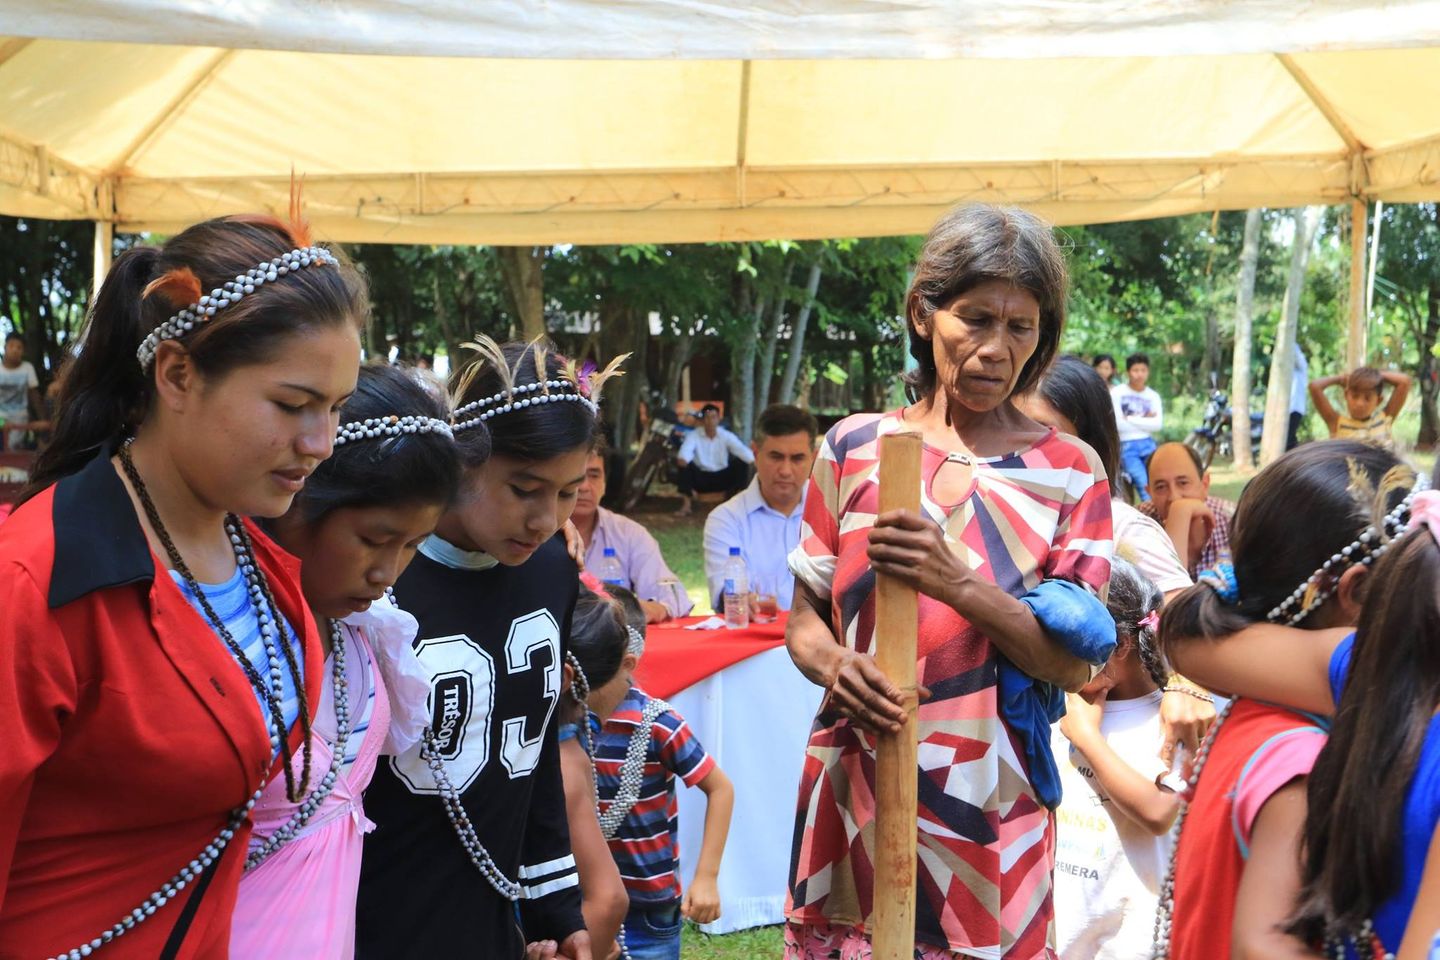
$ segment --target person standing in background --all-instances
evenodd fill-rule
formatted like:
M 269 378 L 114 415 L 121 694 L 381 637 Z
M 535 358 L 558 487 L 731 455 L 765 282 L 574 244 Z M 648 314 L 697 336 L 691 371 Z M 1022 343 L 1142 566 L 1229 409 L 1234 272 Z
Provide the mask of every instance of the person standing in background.
M 1116 371 L 1116 363 L 1114 357 L 1108 354 L 1102 353 L 1095 356 L 1092 362 L 1092 367 L 1108 387 L 1112 385 L 1114 375 Z
M 1298 431 L 1307 411 L 1308 399 L 1308 361 L 1298 342 L 1293 345 L 1294 353 L 1294 363 L 1292 375 L 1290 411 L 1287 436 L 1286 451 L 1292 449 L 1299 444 Z
M 3 357 L 0 361 L 0 423 L 29 423 L 31 410 L 41 410 L 38 376 L 33 365 L 24 359 L 24 342 L 20 334 L 12 332 L 5 337 Z M 24 441 L 25 430 L 7 430 L 3 449 L 15 449 Z
M 1156 450 L 1154 435 L 1162 428 L 1162 402 L 1157 392 L 1147 386 L 1150 367 L 1148 355 L 1136 352 L 1127 358 L 1127 382 L 1112 387 L 1111 391 L 1121 443 L 1121 465 L 1144 503 L 1150 500 L 1147 460 Z

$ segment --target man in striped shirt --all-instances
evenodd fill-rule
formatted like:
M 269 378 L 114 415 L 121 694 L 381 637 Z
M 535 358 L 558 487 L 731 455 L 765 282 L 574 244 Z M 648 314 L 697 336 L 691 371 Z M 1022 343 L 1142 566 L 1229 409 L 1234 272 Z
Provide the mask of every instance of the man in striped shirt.
M 595 766 L 601 814 L 610 809 L 621 790 L 623 765 L 633 735 L 646 736 L 647 740 L 637 798 L 608 844 L 632 903 L 624 924 L 627 949 L 633 960 L 679 960 L 682 917 L 701 924 L 715 921 L 720 914 L 717 880 L 733 803 L 733 788 L 729 780 L 703 748 L 683 718 L 661 702 L 651 708 L 651 698 L 633 685 L 613 712 L 603 721 L 595 741 Z M 675 781 L 677 777 L 687 786 L 698 787 L 707 794 L 707 811 L 702 846 L 693 884 L 683 895 L 679 876 L 678 819 Z

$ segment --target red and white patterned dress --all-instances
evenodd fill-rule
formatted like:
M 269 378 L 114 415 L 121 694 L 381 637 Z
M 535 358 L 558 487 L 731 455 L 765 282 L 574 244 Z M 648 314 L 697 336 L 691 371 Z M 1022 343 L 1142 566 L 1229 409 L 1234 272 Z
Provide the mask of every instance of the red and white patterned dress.
M 952 608 L 924 595 L 919 597 L 918 678 L 933 696 L 919 707 L 919 850 L 916 957 L 1053 958 L 1053 816 L 1035 797 L 1017 736 L 999 716 L 997 693 L 998 648 Z M 972 491 L 953 505 L 936 504 L 930 488 L 948 453 L 927 445 L 924 450 L 922 509 L 945 530 L 947 541 L 974 571 L 1018 598 L 1045 579 L 1068 579 L 1099 593 L 1108 581 L 1111 552 L 1110 500 L 1103 466 L 1087 444 L 1052 431 L 1022 451 L 974 461 Z M 787 957 L 852 959 L 869 956 L 864 931 L 873 907 L 874 741 L 824 703 L 812 727 L 800 789 L 787 914 Z M 864 653 L 874 652 L 874 574 L 865 555 L 878 504 L 878 436 L 906 428 L 898 413 L 853 415 L 835 426 L 825 438 L 810 481 L 801 542 L 789 559 L 793 572 L 831 605 L 833 631 L 843 644 Z

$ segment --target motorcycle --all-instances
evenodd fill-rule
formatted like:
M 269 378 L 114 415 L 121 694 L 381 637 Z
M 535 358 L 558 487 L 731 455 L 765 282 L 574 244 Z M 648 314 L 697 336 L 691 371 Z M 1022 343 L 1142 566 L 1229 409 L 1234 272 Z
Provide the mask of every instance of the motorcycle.
M 670 482 L 676 481 L 676 458 L 687 431 L 672 412 L 662 408 L 657 410 L 648 425 L 645 438 L 635 458 L 625 471 L 624 493 L 620 503 L 620 512 L 627 513 L 633 511 L 644 499 L 651 485 L 657 478 Z
M 1211 390 L 1205 409 L 1201 424 L 1193 429 L 1184 443 L 1197 454 L 1205 468 L 1208 469 L 1217 453 L 1224 458 L 1233 458 L 1232 430 L 1233 420 L 1233 410 L 1227 394 L 1218 388 L 1218 378 L 1212 373 L 1211 380 Z M 1250 436 L 1252 448 L 1258 450 L 1261 440 L 1265 413 L 1252 410 L 1250 414 Z

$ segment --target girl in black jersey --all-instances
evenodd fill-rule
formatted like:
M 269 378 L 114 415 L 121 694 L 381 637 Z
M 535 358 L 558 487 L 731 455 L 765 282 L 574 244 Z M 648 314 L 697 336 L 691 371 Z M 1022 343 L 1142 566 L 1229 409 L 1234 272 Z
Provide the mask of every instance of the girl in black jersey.
M 396 600 L 420 622 L 414 650 L 431 678 L 431 723 L 421 744 L 380 765 L 366 798 L 367 813 L 378 826 L 366 839 L 359 899 L 357 953 L 362 959 L 419 956 L 518 958 L 527 954 L 589 960 L 591 954 L 566 819 L 557 737 L 563 659 L 578 586 L 577 568 L 558 533 L 570 515 L 599 426 L 597 398 L 605 373 L 585 375 L 538 344 L 497 346 L 487 341 L 473 345 L 480 355 L 461 372 L 455 392 L 456 439 L 473 429 L 488 428 L 493 446 L 488 461 L 467 465 L 459 495 L 395 588 Z

